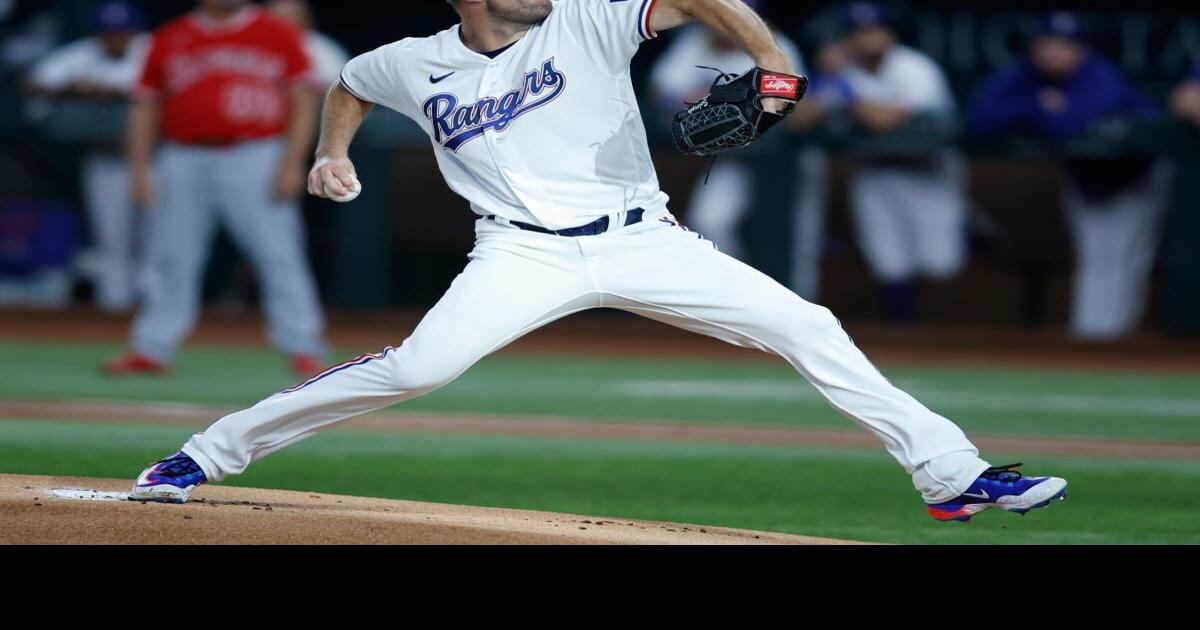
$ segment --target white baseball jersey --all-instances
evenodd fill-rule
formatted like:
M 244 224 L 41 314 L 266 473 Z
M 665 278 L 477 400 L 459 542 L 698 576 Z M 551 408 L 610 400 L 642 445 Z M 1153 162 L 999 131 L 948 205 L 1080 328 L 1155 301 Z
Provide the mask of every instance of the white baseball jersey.
M 350 57 L 343 47 L 330 37 L 318 32 L 311 31 L 305 34 L 305 49 L 312 62 L 313 68 L 313 76 L 318 85 L 327 87 L 337 81 L 343 68 Z
M 923 53 L 905 46 L 897 45 L 888 52 L 876 72 L 870 72 L 860 66 L 850 66 L 843 74 L 856 98 L 869 102 L 902 106 L 917 112 L 946 112 L 954 110 L 955 104 L 945 76 L 933 60 Z
M 474 212 L 559 230 L 586 224 L 599 218 L 640 207 L 651 213 L 665 212 L 668 197 L 660 189 L 630 75 L 630 62 L 642 42 L 657 36 L 649 28 L 649 16 L 655 0 L 556 0 L 547 19 L 494 59 L 469 49 L 463 42 L 457 25 L 431 37 L 401 40 L 350 60 L 341 74 L 342 85 L 358 98 L 394 109 L 421 124 L 432 141 L 442 173 L 451 189 L 468 199 Z
M 65 88 L 78 79 L 87 79 L 109 89 L 121 91 L 131 91 L 139 76 L 149 50 L 150 40 L 148 34 L 134 37 L 123 57 L 112 57 L 107 54 L 98 38 L 86 38 L 66 45 L 56 50 L 36 64 L 31 71 L 30 80 L 40 87 L 53 90 Z

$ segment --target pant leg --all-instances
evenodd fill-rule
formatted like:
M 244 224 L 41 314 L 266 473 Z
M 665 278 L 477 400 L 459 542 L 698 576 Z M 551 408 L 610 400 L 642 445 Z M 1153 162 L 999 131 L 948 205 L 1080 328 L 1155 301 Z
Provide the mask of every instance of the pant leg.
M 795 201 L 793 219 L 793 256 L 792 287 L 802 297 L 808 300 L 816 300 L 820 290 L 820 271 L 828 198 L 829 159 L 818 147 L 808 147 L 801 152 L 800 161 L 801 190 Z
M 852 178 L 850 184 L 851 210 L 860 247 L 873 275 L 878 282 L 886 284 L 910 280 L 916 271 L 916 264 L 912 254 L 908 226 L 896 202 L 897 197 L 903 193 L 903 186 L 899 175 L 887 169 L 863 166 Z
M 203 269 L 208 255 L 215 224 L 215 215 L 206 174 L 210 166 L 204 150 L 167 144 L 162 150 L 158 160 L 156 181 L 157 199 L 149 214 L 146 273 L 146 294 L 141 308 L 133 323 L 131 343 L 133 350 L 162 361 L 170 360 L 188 333 L 193 329 L 198 315 Z
M 741 259 L 746 255 L 740 230 L 751 205 L 751 186 L 753 175 L 748 165 L 735 159 L 731 159 L 714 164 L 706 183 L 702 180 L 696 184 L 687 218 L 690 228 L 701 234 L 731 256 Z
M 102 310 L 116 312 L 129 310 L 135 302 L 135 249 L 136 209 L 132 197 L 129 167 L 123 158 L 103 154 L 92 154 L 85 159 L 83 167 L 83 190 L 92 231 L 96 258 L 95 301 Z
M 877 436 L 906 471 L 927 502 L 936 502 L 959 496 L 988 465 L 958 426 L 930 410 L 888 381 L 854 344 L 828 309 L 808 302 L 760 272 L 721 253 L 692 233 L 659 224 L 620 238 L 609 239 L 597 261 L 598 283 L 606 304 L 737 345 L 760 349 L 783 357 L 814 386 L 831 406 Z
M 910 228 L 912 253 L 921 275 L 936 280 L 949 280 L 960 272 L 966 260 L 965 231 L 967 212 L 965 184 L 965 166 L 959 156 L 949 155 L 939 158 L 939 163 L 932 172 L 914 174 L 906 187 L 903 210 Z
M 300 385 L 267 398 L 251 408 L 224 417 L 202 433 L 192 437 L 182 450 L 199 463 L 211 482 L 242 472 L 251 462 L 350 418 L 425 394 L 453 380 L 475 362 L 526 333 L 563 316 L 598 305 L 598 296 L 583 265 L 576 239 L 530 233 L 482 220 L 476 230 L 479 238 L 466 268 L 454 281 L 447 292 L 401 345 L 336 366 Z
M 304 228 L 299 199 L 276 199 L 273 182 L 285 148 L 281 140 L 246 143 L 225 151 L 224 164 L 214 173 L 215 191 L 222 219 L 241 251 L 255 268 L 259 280 L 270 342 L 287 355 L 322 356 L 326 353 L 323 338 L 324 320 L 315 282 L 307 259 Z
M 1072 298 L 1071 334 L 1086 339 L 1114 339 L 1129 333 L 1138 325 L 1144 310 L 1149 275 L 1154 261 L 1163 209 L 1166 171 L 1161 167 L 1141 184 L 1112 198 L 1100 201 L 1088 200 L 1068 182 L 1064 195 L 1064 204 L 1075 247 L 1076 267 Z

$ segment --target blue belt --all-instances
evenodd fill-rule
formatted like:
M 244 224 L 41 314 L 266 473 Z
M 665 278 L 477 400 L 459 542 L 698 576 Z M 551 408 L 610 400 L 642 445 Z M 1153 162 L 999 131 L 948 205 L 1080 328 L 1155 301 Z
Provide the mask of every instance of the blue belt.
M 559 230 L 552 230 L 535 225 L 511 220 L 507 221 L 508 224 L 523 230 L 547 234 L 571 237 L 595 235 L 607 232 L 610 226 L 610 218 L 606 216 L 588 224 L 576 227 Z M 629 226 L 642 222 L 645 210 L 640 207 L 627 212 L 624 226 Z M 497 220 L 496 215 L 489 215 L 485 218 L 492 220 Z

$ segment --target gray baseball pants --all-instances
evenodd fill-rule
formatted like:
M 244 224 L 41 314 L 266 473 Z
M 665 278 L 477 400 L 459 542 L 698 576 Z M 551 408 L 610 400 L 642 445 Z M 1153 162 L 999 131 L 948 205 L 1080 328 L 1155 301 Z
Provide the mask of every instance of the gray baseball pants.
M 305 255 L 303 226 L 298 199 L 276 199 L 273 182 L 284 150 L 283 140 L 271 139 L 215 148 L 168 143 L 161 150 L 156 163 L 157 198 L 149 220 L 147 291 L 144 303 L 132 327 L 132 350 L 162 361 L 169 361 L 197 321 L 203 273 L 217 224 L 224 225 L 258 274 L 271 344 L 289 355 L 322 355 L 324 323 L 314 281 Z

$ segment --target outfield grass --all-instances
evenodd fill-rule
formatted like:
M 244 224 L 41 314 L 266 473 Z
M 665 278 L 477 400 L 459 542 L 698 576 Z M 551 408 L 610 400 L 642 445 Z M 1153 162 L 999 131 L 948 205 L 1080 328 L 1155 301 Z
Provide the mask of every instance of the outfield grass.
M 819 400 L 814 390 L 785 364 L 758 361 L 640 360 L 495 356 L 487 358 L 454 383 L 426 397 L 405 403 L 403 409 L 523 415 L 560 415 L 586 420 L 595 418 L 789 426 L 848 427 L 847 421 Z M 1200 378 L 1194 375 L 1143 375 L 1056 370 L 902 367 L 884 367 L 886 376 L 971 432 L 1026 435 L 1070 435 L 1194 442 L 1200 441 Z M 80 399 L 176 401 L 247 406 L 294 383 L 279 356 L 267 351 L 229 348 L 194 348 L 183 355 L 172 378 L 107 379 L 98 373 L 97 364 L 120 349 L 116 346 L 0 342 L 0 399 Z
M 1036 471 L 1064 475 L 1071 481 L 1070 499 L 1024 517 L 990 512 L 968 525 L 936 523 L 926 516 L 908 478 L 882 450 L 851 450 L 649 442 L 393 433 L 335 429 L 265 459 L 229 484 L 677 521 L 883 542 L 922 543 L 1200 543 L 1200 463 L 1040 457 L 1025 461 Z M 458 381 L 431 396 L 404 404 L 404 409 L 525 415 L 550 414 L 596 422 L 594 417 L 749 425 L 848 426 L 785 366 L 758 362 L 606 360 L 497 356 L 486 360 Z M 1200 440 L 1200 388 L 1195 377 L 1106 374 L 1061 371 L 899 368 L 883 370 L 892 379 L 972 431 L 1029 435 L 1073 435 L 1192 442 Z M 117 346 L 0 342 L 0 399 L 170 401 L 246 406 L 292 383 L 277 355 L 259 350 L 199 347 L 184 354 L 175 377 L 110 380 L 98 375 L 95 365 Z M 0 418 L 0 472 L 132 478 L 147 462 L 175 449 L 196 427 L 55 422 Z M 988 454 L 995 462 L 1009 461 L 1021 454 Z

